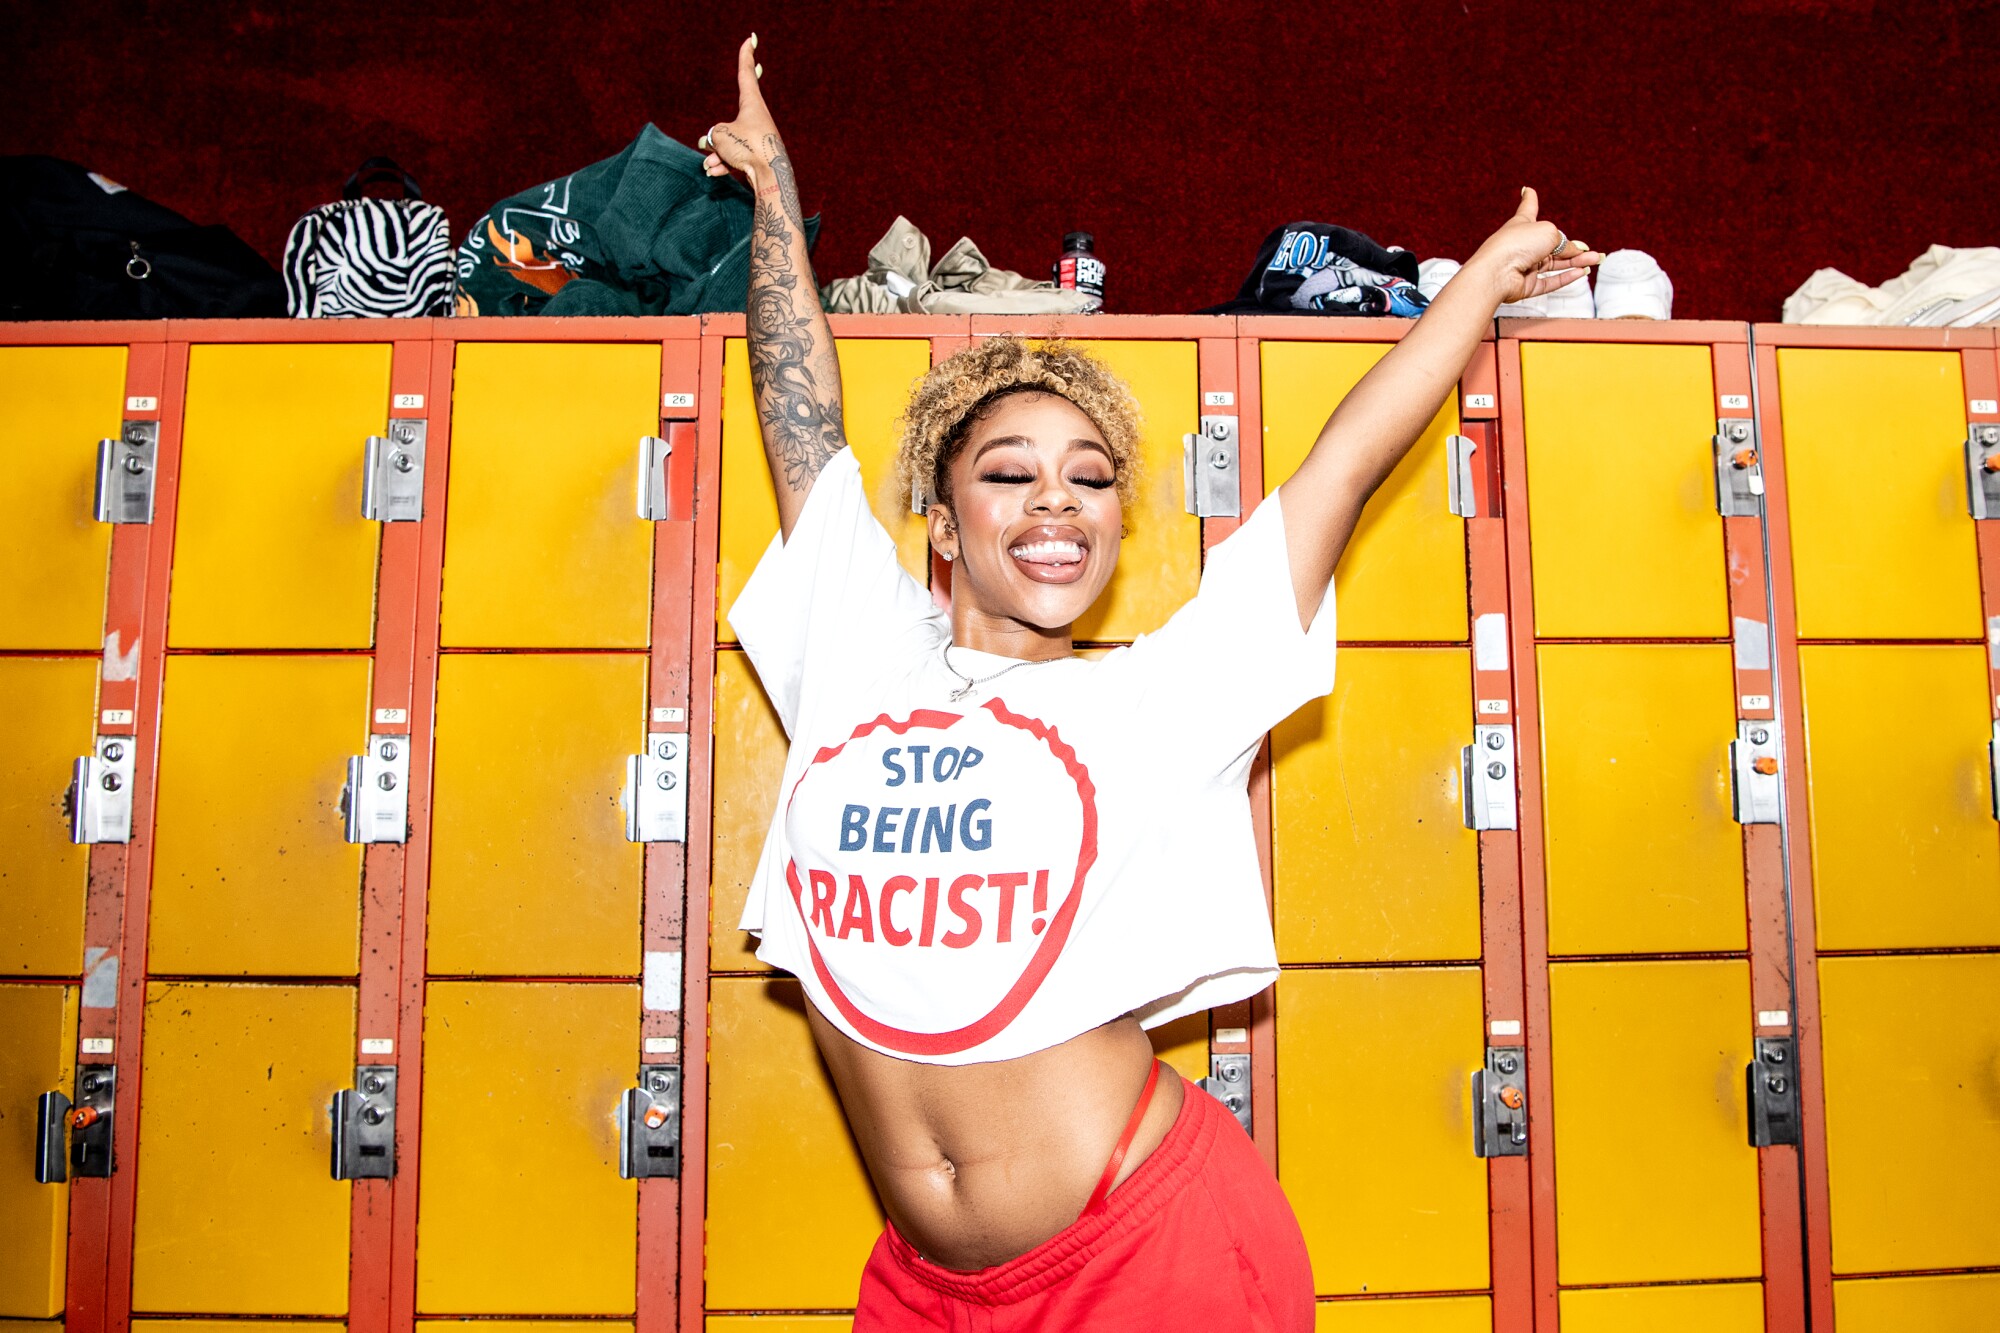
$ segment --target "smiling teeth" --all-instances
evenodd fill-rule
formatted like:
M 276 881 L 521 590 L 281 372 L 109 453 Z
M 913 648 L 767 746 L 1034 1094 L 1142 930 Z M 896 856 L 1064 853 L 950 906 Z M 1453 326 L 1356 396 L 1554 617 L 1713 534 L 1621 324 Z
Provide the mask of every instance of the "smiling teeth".
M 1039 558 L 1051 558 L 1070 561 L 1080 561 L 1083 557 L 1082 549 L 1078 543 L 1063 541 L 1041 541 L 1021 545 L 1010 549 L 1010 555 L 1016 558 L 1031 560 Z

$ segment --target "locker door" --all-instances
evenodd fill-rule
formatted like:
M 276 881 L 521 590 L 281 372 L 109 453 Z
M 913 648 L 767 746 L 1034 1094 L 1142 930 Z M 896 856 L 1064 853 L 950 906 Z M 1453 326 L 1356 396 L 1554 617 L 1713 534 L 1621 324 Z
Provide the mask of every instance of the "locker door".
M 97 440 L 120 434 L 128 352 L 119 347 L 0 347 L 0 649 L 100 649 L 104 630 L 105 584 L 111 529 L 93 519 Z
M 49 1090 L 74 1095 L 78 994 L 73 986 L 0 984 L 0 1161 L 7 1164 L 0 1172 L 0 1315 L 29 1319 L 57 1317 L 64 1313 L 69 1193 L 65 1185 L 37 1183 L 33 1176 L 37 1100 Z
M 618 1178 L 617 1101 L 631 1080 L 639 1017 L 636 985 L 471 981 L 430 983 L 426 1004 L 417 1258 L 418 1314 L 625 1315 L 635 1312 L 637 1183 Z
M 1991 1327 L 1994 1310 L 2000 1309 L 2000 1274 L 1983 1273 L 1839 1281 L 1834 1284 L 1834 1303 L 1840 1333 L 1898 1333 L 1915 1327 L 1930 1333 L 1983 1333 Z
M 0 976 L 77 976 L 81 970 L 88 849 L 71 844 L 61 802 L 71 760 L 90 751 L 97 658 L 0 658 L 0 736 L 7 736 L 8 760 L 0 769 Z
M 1902 645 L 1803 645 L 1799 652 L 1810 770 L 1809 794 L 1816 932 L 1819 948 L 1927 948 L 2000 944 L 2000 841 L 1993 822 L 1987 747 L 1991 734 L 1985 698 L 1987 664 L 1978 646 L 1906 644 Z
M 1568 1333 L 1678 1333 L 1695 1328 L 1709 1333 L 1754 1333 L 1765 1326 L 1762 1294 L 1756 1282 L 1679 1287 L 1649 1287 L 1567 1291 L 1561 1294 L 1559 1305 L 1562 1328 Z
M 1839 1275 L 2000 1265 L 2000 1218 L 1991 1205 L 2000 1187 L 2000 1110 L 1995 1104 L 2000 1081 L 2000 955 L 1984 954 L 1820 958 L 1827 1152 L 1834 1272 Z M 1906 1304 L 1903 1327 L 1927 1327 Z M 1882 1297 L 1849 1297 L 1867 1307 Z
M 1488 1333 L 1492 1326 L 1491 1301 L 1486 1296 L 1411 1298 L 1388 1301 L 1358 1301 L 1320 1304 L 1316 1310 L 1315 1333 Z
M 355 976 L 357 965 L 362 848 L 344 841 L 339 804 L 347 756 L 362 752 L 367 715 L 370 661 L 366 656 L 243 655 L 169 657 L 163 699 L 155 854 L 148 959 L 152 975 Z
M 882 1228 L 883 1216 L 827 1075 L 813 1046 L 800 987 L 789 979 L 717 978 L 711 989 L 706 1308 L 713 1311 L 851 1309 L 856 1301 L 859 1275 Z
M 338 1316 L 346 1313 L 350 1184 L 331 1179 L 328 1107 L 335 1091 L 351 1084 L 355 1045 L 354 992 L 346 986 L 153 982 L 147 986 L 132 1296 L 135 1311 Z
M 929 583 L 928 531 L 922 517 L 910 513 L 897 493 L 894 465 L 900 436 L 899 421 L 914 385 L 932 366 L 929 339 L 847 338 L 835 340 L 841 367 L 845 429 L 868 492 L 872 510 L 896 542 L 903 567 L 921 583 Z M 717 635 L 720 643 L 737 642 L 726 616 L 779 527 L 777 509 L 754 400 L 745 340 L 732 338 L 725 343 L 723 375 L 720 535 L 717 563 Z
M 1746 943 L 1741 835 L 1731 815 L 1727 742 L 1735 732 L 1730 649 L 1719 645 L 1632 644 L 1542 644 L 1538 649 L 1545 806 L 1549 949 L 1553 955 L 1742 950 Z
M 721 649 L 716 655 L 714 710 L 714 752 L 711 970 L 720 973 L 765 969 L 754 955 L 755 937 L 737 928 L 772 817 L 776 811 L 787 746 L 781 723 L 758 683 L 746 653 Z
M 1473 1153 L 1469 1074 L 1483 1062 L 1481 978 L 1476 967 L 1286 970 L 1278 983 L 1277 1026 L 1281 1058 L 1278 1099 L 1280 1177 L 1307 1239 L 1316 1286 L 1323 1295 L 1468 1290 L 1488 1285 L 1487 1167 Z
M 1959 352 L 1781 348 L 1776 352 L 1784 428 L 1785 480 L 1790 507 L 1799 635 L 1803 638 L 1969 638 L 1982 636 L 1975 537 L 1967 512 L 1963 456 L 1967 417 Z
M 1338 612 L 1342 641 L 1464 641 L 1467 635 L 1465 522 L 1448 511 L 1447 438 L 1460 428 L 1456 394 L 1449 396 L 1426 431 L 1371 500 L 1335 575 Z M 1264 483 L 1267 494 L 1297 470 L 1334 408 L 1389 349 L 1386 343 L 1291 343 L 1266 341 L 1260 344 L 1264 390 Z
M 360 506 L 365 439 L 386 429 L 391 348 L 386 344 L 196 346 L 190 350 L 168 641 L 173 648 L 366 648 L 372 640 L 379 524 L 362 517 Z
M 1521 346 L 1527 468 L 1531 490 L 1530 539 L 1534 552 L 1534 625 L 1540 637 L 1723 638 L 1730 634 L 1721 524 L 1713 496 L 1711 441 L 1715 428 L 1711 351 L 1705 346 L 1528 343 Z
M 1554 1070 L 1559 1276 L 1563 1286 L 1755 1278 L 1762 1266 L 1756 1149 L 1749 1147 L 1743 1072 L 1750 1059 L 1748 968 L 1741 960 L 1557 963 L 1550 968 Z M 1760 1294 L 1751 1302 L 1757 1313 L 1749 1328 L 1762 1327 Z

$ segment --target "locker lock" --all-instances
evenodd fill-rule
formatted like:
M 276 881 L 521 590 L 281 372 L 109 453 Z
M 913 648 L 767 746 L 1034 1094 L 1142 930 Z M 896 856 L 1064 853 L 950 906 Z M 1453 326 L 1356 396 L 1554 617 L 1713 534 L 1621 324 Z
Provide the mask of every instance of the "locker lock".
M 618 1118 L 620 1129 L 620 1177 L 624 1179 L 677 1178 L 680 1173 L 681 1121 L 680 1070 L 677 1065 L 657 1064 L 641 1066 L 637 1087 L 626 1090 L 621 1098 Z
M 1211 1074 L 1197 1085 L 1223 1104 L 1232 1114 L 1247 1134 L 1252 1133 L 1251 1057 L 1246 1054 L 1210 1054 Z
M 646 753 L 629 757 L 626 785 L 621 797 L 628 841 L 640 843 L 686 841 L 688 753 L 691 741 L 687 733 L 659 733 L 648 735 Z
M 1511 830 L 1517 827 L 1514 770 L 1514 738 L 1511 723 L 1476 726 L 1474 743 L 1463 747 L 1461 754 L 1462 805 L 1465 827 L 1475 830 Z
M 1969 426 L 1966 444 L 1968 499 L 1971 516 L 1977 520 L 2000 519 L 2000 425 L 1980 423 Z
M 415 522 L 423 518 L 424 469 L 428 422 L 422 418 L 392 419 L 388 424 L 389 435 L 367 437 L 364 448 L 364 481 L 362 511 L 364 518 L 384 522 Z
M 1719 419 L 1714 441 L 1717 509 L 1723 517 L 1756 517 L 1761 515 L 1764 489 L 1760 455 L 1755 443 L 1754 423 L 1747 418 Z
M 57 1090 L 43 1093 L 38 1102 L 35 1176 L 39 1183 L 60 1183 L 72 1178 L 109 1178 L 114 1168 L 114 1126 L 116 1067 L 111 1065 L 84 1065 L 77 1072 L 74 1101 Z
M 92 756 L 75 760 L 71 783 L 65 794 L 64 806 L 70 822 L 73 844 L 128 843 L 131 837 L 132 789 L 135 767 L 136 739 L 128 736 L 98 736 Z
M 1743 720 L 1738 722 L 1738 738 L 1730 744 L 1733 818 L 1741 824 L 1777 824 L 1782 822 L 1782 792 L 1779 780 L 1778 733 L 1776 722 L 1768 720 Z
M 1201 517 L 1237 517 L 1241 515 L 1239 444 L 1239 417 L 1232 415 L 1202 415 L 1199 432 L 1183 435 L 1184 505 L 1187 513 Z
M 1799 1096 L 1797 1088 L 1795 1039 L 1790 1037 L 1756 1038 L 1753 1061 L 1746 1067 L 1746 1089 L 1749 1113 L 1749 1140 L 1752 1147 L 1800 1144 Z
M 405 734 L 370 735 L 367 754 L 349 758 L 340 806 L 345 840 L 351 843 L 405 843 L 408 835 L 408 793 L 410 737 Z
M 390 1065 L 366 1065 L 357 1067 L 354 1088 L 337 1091 L 329 1107 L 333 1131 L 331 1171 L 332 1179 L 392 1178 L 395 1174 L 395 1131 L 397 1068 Z
M 1475 1110 L 1474 1149 L 1478 1157 L 1524 1156 L 1527 1151 L 1527 1122 L 1525 1084 L 1525 1047 L 1488 1047 L 1484 1068 L 1472 1074 L 1472 1098 Z
M 1467 436 L 1452 434 L 1447 437 L 1447 496 L 1449 512 L 1463 518 L 1478 518 L 1473 457 L 1478 448 L 1477 442 Z
M 125 420 L 119 437 L 100 439 L 93 510 L 96 521 L 111 524 L 147 524 L 153 519 L 159 422 L 149 420 Z

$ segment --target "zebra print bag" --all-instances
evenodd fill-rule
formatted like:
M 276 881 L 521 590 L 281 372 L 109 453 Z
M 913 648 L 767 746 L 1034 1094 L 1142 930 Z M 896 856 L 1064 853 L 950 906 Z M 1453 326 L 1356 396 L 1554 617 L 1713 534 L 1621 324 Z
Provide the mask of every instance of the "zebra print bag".
M 416 181 L 388 158 L 371 158 L 347 180 L 341 201 L 324 205 L 301 217 L 288 236 L 283 267 L 289 314 L 298 317 L 418 317 L 450 314 L 454 279 L 450 233 L 444 213 L 435 205 L 423 202 Z M 403 199 L 362 198 L 362 187 L 383 180 L 401 183 Z

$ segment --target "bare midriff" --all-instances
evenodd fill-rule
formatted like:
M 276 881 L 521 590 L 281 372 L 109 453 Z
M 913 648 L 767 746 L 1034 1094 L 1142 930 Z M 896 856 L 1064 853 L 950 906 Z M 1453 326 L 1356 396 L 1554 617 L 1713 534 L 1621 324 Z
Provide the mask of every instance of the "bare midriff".
M 925 1259 L 951 1270 L 972 1271 L 1004 1263 L 1029 1251 L 1075 1222 L 1092 1194 L 1141 1096 L 1155 1054 L 1136 1017 L 1127 1015 L 1044 1051 L 1007 1061 L 951 1066 L 912 1062 L 883 1055 L 853 1041 L 808 1007 L 812 1028 L 881 1201 L 897 1228 Z M 1183 1082 L 1164 1073 L 1113 1183 L 1122 1183 L 1162 1142 L 1182 1106 Z

